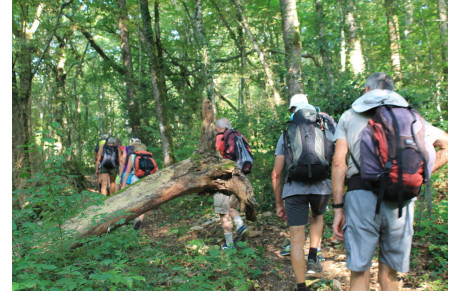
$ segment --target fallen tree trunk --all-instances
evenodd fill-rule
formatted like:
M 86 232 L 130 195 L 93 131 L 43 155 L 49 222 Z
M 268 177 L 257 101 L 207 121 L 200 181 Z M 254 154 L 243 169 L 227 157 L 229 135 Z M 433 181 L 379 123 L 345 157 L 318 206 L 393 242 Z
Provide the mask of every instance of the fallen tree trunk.
M 220 159 L 215 155 L 204 156 L 197 152 L 190 158 L 173 165 L 144 178 L 124 189 L 107 198 L 102 206 L 91 206 L 74 218 L 67 221 L 62 228 L 76 231 L 76 238 L 82 238 L 106 233 L 109 227 L 113 229 L 127 223 L 142 214 L 170 200 L 192 193 L 205 194 L 212 194 L 218 191 L 225 194 L 233 194 L 237 196 L 241 204 L 241 210 L 245 211 L 247 220 L 255 220 L 255 200 L 252 185 L 246 176 L 240 172 L 233 161 Z M 122 219 L 126 219 L 123 223 L 119 223 Z

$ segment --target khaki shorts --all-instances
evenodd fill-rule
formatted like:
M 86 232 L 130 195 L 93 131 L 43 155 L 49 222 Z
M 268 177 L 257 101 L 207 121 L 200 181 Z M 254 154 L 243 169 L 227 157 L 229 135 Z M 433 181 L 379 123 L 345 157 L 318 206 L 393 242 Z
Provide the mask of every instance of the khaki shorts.
M 214 203 L 215 213 L 220 214 L 229 214 L 229 212 L 230 208 L 234 208 L 236 209 L 239 205 L 239 200 L 235 197 L 237 196 L 233 195 L 229 196 L 221 193 L 216 193 L 213 197 L 214 199 Z
M 346 259 L 348 270 L 360 272 L 367 270 L 371 267 L 375 251 L 379 245 L 379 261 L 384 263 L 391 268 L 397 271 L 405 273 L 409 271 L 411 245 L 413 236 L 414 200 L 406 203 L 402 210 L 402 216 L 398 218 L 398 209 L 397 202 L 382 201 L 379 215 L 374 214 L 377 201 L 377 196 L 370 191 L 362 190 L 352 190 L 345 195 L 344 202 L 345 206 L 344 208 L 346 220 L 344 227 L 344 245 L 347 255 Z

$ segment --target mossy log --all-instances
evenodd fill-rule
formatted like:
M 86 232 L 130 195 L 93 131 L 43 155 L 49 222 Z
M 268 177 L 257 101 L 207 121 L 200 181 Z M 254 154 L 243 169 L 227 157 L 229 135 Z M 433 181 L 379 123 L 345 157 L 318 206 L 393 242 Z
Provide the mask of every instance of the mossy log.
M 199 153 L 195 153 L 192 157 L 156 172 L 121 190 L 106 199 L 102 205 L 89 207 L 82 213 L 76 217 L 67 221 L 64 225 L 65 230 L 75 230 L 77 237 L 87 237 L 106 233 L 110 226 L 112 230 L 121 225 L 120 220 L 125 219 L 125 224 L 142 214 L 170 200 L 193 193 L 204 194 L 212 194 L 218 191 L 225 194 L 233 194 L 237 196 L 241 204 L 241 210 L 245 211 L 247 220 L 255 220 L 255 203 L 253 188 L 248 178 L 235 167 L 235 163 L 229 160 L 220 159 L 215 155 L 203 156 Z

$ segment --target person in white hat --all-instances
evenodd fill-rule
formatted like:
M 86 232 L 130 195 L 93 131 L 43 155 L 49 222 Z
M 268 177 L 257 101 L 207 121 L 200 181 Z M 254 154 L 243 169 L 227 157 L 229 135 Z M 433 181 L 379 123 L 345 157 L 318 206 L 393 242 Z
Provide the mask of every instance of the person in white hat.
M 414 200 L 410 200 L 404 207 L 400 218 L 397 209 L 390 202 L 382 201 L 380 213 L 377 217 L 374 211 L 377 197 L 372 191 L 358 188 L 343 194 L 345 178 L 349 179 L 357 175 L 359 171 L 351 158 L 347 158 L 349 151 L 358 161 L 360 156 L 360 143 L 361 133 L 368 123 L 369 118 L 373 115 L 366 111 L 382 104 L 387 104 L 406 107 L 408 102 L 400 95 L 393 91 L 394 87 L 392 78 L 384 73 L 375 73 L 368 78 L 365 84 L 365 94 L 357 99 L 347 111 L 341 116 L 335 134 L 336 146 L 333 161 L 332 174 L 334 219 L 333 230 L 335 238 L 345 242 L 347 268 L 351 270 L 350 290 L 368 290 L 370 281 L 370 269 L 377 244 L 380 248 L 378 280 L 382 290 L 398 290 L 398 281 L 397 272 L 408 272 L 409 268 L 413 230 Z M 439 148 L 434 164 L 433 171 L 447 163 L 448 138 L 446 133 L 425 122 L 425 139 Z
M 283 185 L 283 173 L 284 169 L 289 167 L 286 155 L 289 155 L 286 151 L 283 132 L 278 140 L 275 152 L 275 160 L 274 167 L 272 171 L 272 184 L 275 196 L 277 216 L 282 220 L 288 223 L 290 235 L 290 249 L 291 261 L 295 276 L 297 285 L 297 290 L 306 290 L 305 281 L 305 277 L 308 268 L 308 273 L 321 273 L 323 268 L 319 259 L 318 252 L 321 240 L 324 221 L 323 215 L 332 192 L 332 187 L 330 177 L 318 181 L 306 183 L 295 181 L 287 181 Z M 304 108 L 311 110 L 316 114 L 316 109 L 308 101 L 306 94 L 296 94 L 291 97 L 288 110 L 293 114 Z M 309 236 L 310 234 L 310 246 L 307 263 L 305 259 L 304 248 L 306 239 L 305 234 L 305 226 L 308 221 L 308 214 L 310 208 L 312 215 Z M 280 255 L 284 255 L 287 251 L 283 250 Z

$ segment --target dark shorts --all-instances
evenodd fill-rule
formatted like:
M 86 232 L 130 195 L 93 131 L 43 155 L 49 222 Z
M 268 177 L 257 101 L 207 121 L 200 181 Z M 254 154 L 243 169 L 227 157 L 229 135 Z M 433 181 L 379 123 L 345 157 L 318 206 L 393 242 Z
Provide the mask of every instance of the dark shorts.
M 298 226 L 305 225 L 308 220 L 308 211 L 310 206 L 314 216 L 321 215 L 326 211 L 326 207 L 331 195 L 309 194 L 307 195 L 295 195 L 287 197 L 284 200 L 285 207 L 287 216 L 287 220 L 288 226 Z
M 119 171 L 118 172 L 118 167 L 114 168 L 108 169 L 102 166 L 100 168 L 100 173 L 103 174 L 109 174 L 109 176 L 115 176 L 115 177 L 117 176 Z

